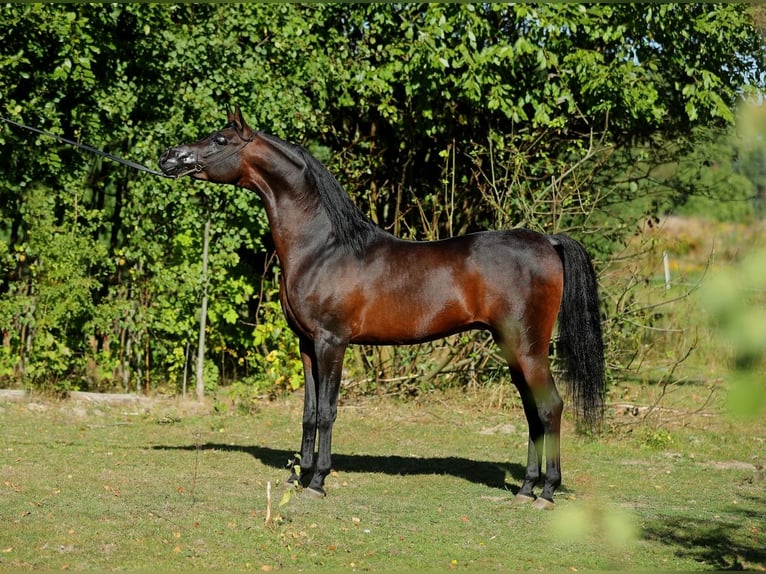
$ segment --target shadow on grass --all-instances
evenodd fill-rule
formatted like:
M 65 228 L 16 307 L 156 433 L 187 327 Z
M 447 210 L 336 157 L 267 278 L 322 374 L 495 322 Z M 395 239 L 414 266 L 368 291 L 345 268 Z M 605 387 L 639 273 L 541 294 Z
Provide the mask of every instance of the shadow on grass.
M 515 492 L 519 489 L 506 483 L 507 475 L 520 484 L 524 479 L 525 466 L 503 462 L 480 461 L 457 457 L 434 457 L 424 458 L 393 455 L 374 455 L 333 453 L 332 457 L 333 469 L 342 472 L 379 473 L 394 475 L 448 475 L 493 488 Z M 153 446 L 157 450 L 182 450 L 186 451 L 209 450 L 228 452 L 241 452 L 251 455 L 267 466 L 288 469 L 288 462 L 294 455 L 292 451 L 269 448 L 270 447 L 207 443 L 198 445 L 178 446 Z
M 675 547 L 677 556 L 695 559 L 717 570 L 762 570 L 766 568 L 766 533 L 763 526 L 764 506 L 766 500 L 757 496 L 744 496 L 748 500 L 749 508 L 743 505 L 727 509 L 725 516 L 707 517 L 658 515 L 646 524 L 643 530 L 645 539 Z

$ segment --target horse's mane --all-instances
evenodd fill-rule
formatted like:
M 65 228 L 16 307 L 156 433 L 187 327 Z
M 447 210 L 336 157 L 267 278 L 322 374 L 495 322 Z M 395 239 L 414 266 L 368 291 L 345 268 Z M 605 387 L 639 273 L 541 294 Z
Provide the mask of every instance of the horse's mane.
M 309 184 L 313 184 L 319 195 L 321 203 L 329 218 L 336 238 L 340 244 L 349 248 L 356 256 L 361 256 L 380 230 L 353 202 L 333 175 L 313 156 L 304 147 L 296 146 L 306 166 L 306 171 Z

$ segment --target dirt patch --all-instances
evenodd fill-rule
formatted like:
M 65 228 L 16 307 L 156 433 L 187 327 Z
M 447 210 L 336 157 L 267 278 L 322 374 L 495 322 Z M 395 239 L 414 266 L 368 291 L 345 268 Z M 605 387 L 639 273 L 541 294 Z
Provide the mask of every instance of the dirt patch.
M 48 397 L 31 393 L 25 390 L 0 389 L 0 410 L 4 403 L 11 403 L 20 404 L 31 412 L 43 412 L 52 409 L 82 418 L 90 414 L 110 411 L 112 409 L 129 410 L 131 414 L 145 414 L 153 412 L 160 413 L 171 412 L 179 416 L 200 415 L 210 414 L 213 410 L 211 399 L 201 402 L 189 398 L 149 396 L 122 393 L 112 394 L 108 393 L 72 392 L 65 398 L 61 399 Z
M 0 389 L 0 401 L 11 402 L 16 402 L 23 401 L 27 400 L 28 396 L 27 391 L 22 390 Z
M 739 461 L 712 461 L 701 463 L 703 466 L 720 470 L 749 470 L 753 471 L 761 469 L 761 465 Z

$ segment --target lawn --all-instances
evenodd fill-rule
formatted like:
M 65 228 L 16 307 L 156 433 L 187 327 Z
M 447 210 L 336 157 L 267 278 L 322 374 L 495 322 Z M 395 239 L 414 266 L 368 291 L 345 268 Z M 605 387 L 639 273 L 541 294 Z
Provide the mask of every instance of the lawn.
M 523 475 L 526 450 L 525 422 L 519 408 L 494 406 L 480 390 L 431 394 L 409 402 L 386 399 L 359 400 L 342 404 L 334 436 L 334 471 L 327 481 L 328 498 L 319 501 L 286 494 L 286 462 L 300 443 L 301 396 L 264 403 L 252 414 L 176 400 L 133 401 L 111 406 L 73 400 L 28 399 L 0 403 L 0 570 L 63 570 L 334 570 L 564 570 L 613 569 L 712 570 L 766 567 L 766 495 L 762 473 L 766 429 L 761 421 L 733 422 L 712 402 L 699 412 L 695 405 L 709 396 L 705 388 L 675 388 L 663 398 L 663 410 L 648 412 L 639 406 L 652 403 L 641 389 L 621 392 L 610 408 L 606 433 L 595 440 L 575 435 L 567 419 L 562 449 L 564 480 L 554 512 L 542 512 L 510 503 Z M 266 524 L 268 484 L 271 491 L 271 520 Z

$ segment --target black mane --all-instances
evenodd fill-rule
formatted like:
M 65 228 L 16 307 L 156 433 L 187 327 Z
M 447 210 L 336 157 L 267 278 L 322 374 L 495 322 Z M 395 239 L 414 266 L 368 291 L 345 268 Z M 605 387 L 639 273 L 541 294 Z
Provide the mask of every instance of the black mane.
M 329 218 L 337 240 L 343 245 L 348 247 L 357 256 L 362 256 L 370 243 L 379 232 L 379 228 L 356 206 L 333 175 L 314 157 L 304 147 L 296 146 L 306 165 L 307 175 L 310 184 L 314 185 L 319 195 L 321 203 Z

